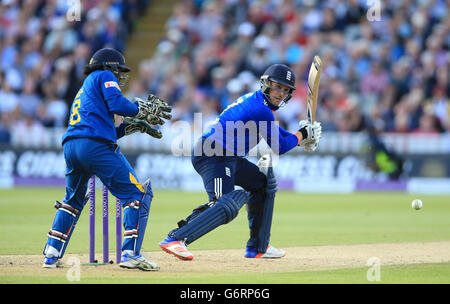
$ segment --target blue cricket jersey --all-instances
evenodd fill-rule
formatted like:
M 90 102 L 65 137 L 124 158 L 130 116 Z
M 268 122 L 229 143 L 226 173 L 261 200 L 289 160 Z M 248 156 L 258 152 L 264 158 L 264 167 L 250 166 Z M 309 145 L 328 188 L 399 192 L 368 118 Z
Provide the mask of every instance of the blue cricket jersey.
M 222 112 L 202 136 L 204 138 L 208 138 L 221 145 L 225 150 L 233 153 L 233 155 L 242 156 L 247 155 L 250 150 L 259 143 L 260 138 L 264 138 L 273 151 L 279 154 L 284 154 L 299 144 L 299 138 L 295 135 L 285 130 L 277 125 L 271 108 L 264 103 L 264 95 L 259 89 L 258 91 L 244 95 L 239 98 Z
M 95 71 L 88 75 L 76 96 L 72 105 L 69 119 L 68 128 L 62 139 L 63 145 L 68 139 L 75 138 L 90 138 L 115 143 L 123 134 L 123 124 L 117 128 L 114 125 L 114 114 L 125 116 L 136 116 L 139 110 L 138 105 L 123 97 L 122 93 L 116 78 L 110 70 L 103 71 Z

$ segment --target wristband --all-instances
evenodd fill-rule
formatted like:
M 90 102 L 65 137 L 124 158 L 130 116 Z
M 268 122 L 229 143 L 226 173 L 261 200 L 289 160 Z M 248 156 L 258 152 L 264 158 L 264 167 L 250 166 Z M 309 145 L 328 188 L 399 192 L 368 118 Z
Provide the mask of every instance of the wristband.
M 299 130 L 301 132 L 303 140 L 307 138 L 308 136 L 308 134 L 306 130 L 306 127 L 302 128 Z

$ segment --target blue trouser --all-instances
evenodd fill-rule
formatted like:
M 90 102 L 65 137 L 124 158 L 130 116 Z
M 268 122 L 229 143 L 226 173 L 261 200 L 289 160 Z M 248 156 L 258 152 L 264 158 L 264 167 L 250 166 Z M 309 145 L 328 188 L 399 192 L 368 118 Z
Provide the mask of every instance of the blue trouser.
M 145 228 L 151 201 L 153 196 L 150 183 L 146 190 L 138 181 L 132 168 L 116 144 L 110 144 L 87 138 L 77 138 L 66 141 L 63 146 L 66 165 L 66 192 L 62 208 L 58 209 L 50 231 L 47 244 L 59 250 L 62 257 L 69 240 L 71 233 L 86 202 L 84 199 L 87 191 L 88 179 L 95 174 L 116 198 L 120 199 L 124 212 L 123 222 L 125 234 L 122 250 L 131 250 L 139 252 L 143 235 L 136 249 L 136 242 L 139 234 L 138 230 L 139 226 Z
M 243 157 L 233 156 L 192 156 L 192 163 L 195 169 L 203 179 L 205 189 L 208 195 L 209 201 L 217 200 L 222 196 L 233 191 L 236 185 L 241 187 L 250 194 L 247 204 L 248 216 L 250 232 L 250 237 L 247 243 L 247 247 L 258 247 L 258 234 L 261 224 L 262 215 L 265 201 L 265 191 L 267 180 L 266 176 L 259 169 L 256 165 Z
M 234 190 L 235 185 L 239 186 L 251 193 L 256 195 L 263 192 L 266 184 L 266 176 L 260 172 L 258 167 L 253 163 L 243 157 L 233 156 L 192 156 L 192 163 L 194 168 L 202 178 L 206 192 L 210 201 Z

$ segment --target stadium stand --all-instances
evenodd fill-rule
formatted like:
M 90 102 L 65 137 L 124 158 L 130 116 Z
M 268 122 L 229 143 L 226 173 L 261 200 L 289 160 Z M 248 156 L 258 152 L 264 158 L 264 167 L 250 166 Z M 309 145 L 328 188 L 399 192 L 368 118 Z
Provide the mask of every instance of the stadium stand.
M 36 141 L 49 128 L 66 126 L 68 114 L 72 101 L 84 78 L 83 69 L 86 62 L 94 52 L 103 47 L 113 47 L 123 52 L 126 47 L 127 40 L 134 29 L 136 21 L 149 5 L 151 0 L 121 1 L 109 1 L 89 0 L 80 2 L 80 20 L 68 21 L 67 14 L 70 4 L 74 5 L 77 1 L 60 1 L 1 0 L 0 6 L 0 142 L 10 142 L 12 129 L 19 134 L 33 134 Z
M 258 78 L 267 66 L 275 62 L 283 62 L 293 66 L 298 76 L 297 89 L 294 99 L 287 106 L 288 110 L 276 112 L 281 124 L 290 129 L 295 129 L 298 120 L 305 117 L 306 88 L 305 83 L 310 63 L 314 54 L 320 54 L 323 58 L 325 68 L 321 84 L 318 119 L 323 122 L 324 131 L 355 132 L 364 130 L 368 122 L 375 125 L 378 130 L 390 132 L 416 132 L 427 133 L 450 132 L 449 81 L 450 30 L 449 13 L 446 1 L 382 1 L 380 21 L 369 21 L 366 1 L 341 1 L 337 0 L 319 1 L 251 1 L 230 0 L 226 1 L 181 1 L 174 7 L 172 17 L 166 22 L 166 36 L 160 43 L 154 56 L 141 63 L 141 77 L 135 81 L 135 88 L 147 89 L 166 98 L 175 106 L 176 119 L 192 119 L 192 112 L 208 112 L 213 116 L 221 111 L 240 94 L 258 88 Z
M 298 76 L 297 89 L 293 100 L 283 110 L 276 113 L 281 125 L 291 130 L 296 129 L 298 120 L 305 118 L 306 87 L 305 82 L 313 54 L 321 54 L 325 67 L 320 88 L 318 119 L 323 122 L 324 131 L 349 132 L 361 132 L 370 124 L 380 131 L 398 133 L 448 133 L 450 129 L 449 81 L 450 49 L 450 24 L 449 11 L 445 0 L 382 1 L 379 21 L 369 21 L 367 1 L 316 0 L 266 0 L 262 1 L 228 0 L 221 1 L 183 0 L 173 6 L 172 14 L 165 24 L 165 33 L 152 56 L 140 62 L 138 72 L 130 83 L 126 93 L 127 97 L 144 96 L 149 92 L 160 95 L 174 106 L 174 121 L 181 120 L 192 121 L 195 111 L 212 118 L 241 94 L 258 88 L 258 78 L 267 66 L 275 62 L 283 62 L 292 66 Z M 0 8 L 0 142 L 11 142 L 11 129 L 29 134 L 38 134 L 49 128 L 65 126 L 70 105 L 83 78 L 82 67 L 93 52 L 104 46 L 112 46 L 123 52 L 127 49 L 127 39 L 133 32 L 135 19 L 149 6 L 150 1 L 83 1 L 81 21 L 71 23 L 66 20 L 67 1 L 1 0 Z

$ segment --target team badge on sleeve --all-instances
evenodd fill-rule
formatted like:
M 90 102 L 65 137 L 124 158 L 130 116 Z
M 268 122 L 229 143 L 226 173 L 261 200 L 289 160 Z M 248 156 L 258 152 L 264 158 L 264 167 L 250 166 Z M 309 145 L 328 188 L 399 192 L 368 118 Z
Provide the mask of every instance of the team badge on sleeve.
M 114 87 L 118 89 L 120 91 L 121 91 L 120 87 L 117 82 L 113 81 L 109 81 L 104 83 L 106 89 L 107 88 Z

